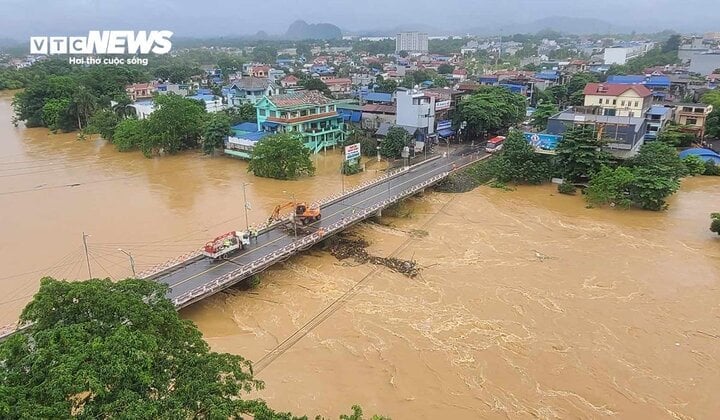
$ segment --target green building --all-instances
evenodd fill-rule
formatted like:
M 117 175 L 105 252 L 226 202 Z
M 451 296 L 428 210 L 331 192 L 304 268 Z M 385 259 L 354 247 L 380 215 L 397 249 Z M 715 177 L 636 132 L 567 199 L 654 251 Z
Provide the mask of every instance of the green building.
M 258 131 L 274 133 L 298 133 L 302 135 L 306 147 L 316 153 L 328 147 L 334 147 L 342 143 L 345 137 L 345 129 L 343 119 L 336 108 L 337 102 L 314 91 L 301 91 L 281 95 L 267 96 L 258 101 L 256 105 Z

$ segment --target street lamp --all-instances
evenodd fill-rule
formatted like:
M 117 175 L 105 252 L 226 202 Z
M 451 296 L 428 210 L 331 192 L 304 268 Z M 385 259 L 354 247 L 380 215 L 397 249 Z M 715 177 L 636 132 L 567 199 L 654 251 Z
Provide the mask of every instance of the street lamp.
M 380 155 L 381 146 L 377 145 L 379 146 L 376 146 L 377 154 L 377 162 L 381 162 L 381 153 Z
M 245 183 L 245 181 L 242 185 L 243 189 L 243 193 L 244 209 L 246 225 L 246 231 L 249 231 L 249 225 L 248 210 L 250 209 L 250 205 L 247 200 L 246 193 L 246 187 L 252 184 L 248 183 Z
M 126 251 L 121 248 L 118 248 L 118 252 L 119 251 L 123 253 L 129 257 L 131 266 L 132 273 L 134 278 L 136 277 L 136 273 L 134 260 L 132 255 L 131 254 L 131 253 Z
M 284 194 L 289 194 L 292 200 L 293 206 L 292 217 L 294 232 L 294 236 L 297 240 L 297 222 L 296 218 L 297 214 L 297 204 L 295 198 L 295 194 L 293 193 L 288 193 L 287 191 L 283 191 Z

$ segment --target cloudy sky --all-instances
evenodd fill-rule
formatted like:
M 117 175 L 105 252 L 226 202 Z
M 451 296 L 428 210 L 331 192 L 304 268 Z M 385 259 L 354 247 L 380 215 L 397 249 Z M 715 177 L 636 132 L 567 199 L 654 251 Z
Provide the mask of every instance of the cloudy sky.
M 669 28 L 684 31 L 720 30 L 720 0 L 603 0 L 361 0 L 217 0 L 204 2 L 193 0 L 0 0 L 0 38 L 23 39 L 30 35 L 57 35 L 76 34 L 92 29 L 171 29 L 179 36 L 247 35 L 263 30 L 271 34 L 282 34 L 293 20 L 304 19 L 310 23 L 329 22 L 351 31 L 389 29 L 399 26 L 425 25 L 443 30 L 461 30 L 502 23 L 513 24 L 530 22 L 545 17 L 558 16 L 596 18 L 619 26 L 635 28 L 642 32 L 654 28 L 658 30 Z

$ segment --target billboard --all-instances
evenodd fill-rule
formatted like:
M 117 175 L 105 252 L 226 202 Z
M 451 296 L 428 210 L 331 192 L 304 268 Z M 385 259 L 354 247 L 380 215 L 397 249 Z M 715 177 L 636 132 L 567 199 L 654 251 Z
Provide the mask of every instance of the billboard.
M 554 151 L 557 145 L 562 138 L 562 136 L 558 135 L 535 133 L 525 132 L 524 135 L 525 139 L 538 151 Z
M 451 129 L 452 125 L 452 122 L 449 120 L 442 120 L 437 122 L 437 130 Z
M 451 101 L 449 100 L 445 101 L 442 101 L 436 102 L 435 109 L 437 111 L 449 109 L 451 105 Z
M 361 152 L 360 143 L 357 143 L 345 146 L 345 161 L 349 161 L 360 158 Z

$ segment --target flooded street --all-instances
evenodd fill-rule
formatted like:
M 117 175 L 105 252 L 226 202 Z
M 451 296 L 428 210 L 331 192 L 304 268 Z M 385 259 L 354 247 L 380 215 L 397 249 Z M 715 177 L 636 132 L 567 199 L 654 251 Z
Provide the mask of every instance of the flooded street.
M 239 354 L 255 362 L 257 376 L 267 383 L 261 394 L 275 409 L 334 418 L 358 402 L 369 413 L 385 414 L 395 419 L 558 418 L 715 418 L 720 409 L 714 390 L 720 388 L 720 239 L 708 230 L 711 212 L 720 210 L 720 179 L 705 177 L 684 180 L 681 190 L 670 201 L 670 211 L 659 213 L 586 208 L 583 198 L 558 195 L 552 186 L 522 187 L 512 192 L 483 187 L 462 195 L 431 193 L 408 201 L 411 216 L 363 224 L 355 231 L 370 242 L 371 254 L 417 260 L 425 269 L 413 280 L 383 268 L 337 260 L 318 249 L 287 261 L 262 274 L 262 285 L 250 292 L 230 289 L 183 310 L 181 315 L 196 322 L 214 350 Z M 0 99 L 0 261 L 3 265 L 0 313 L 3 323 L 13 322 L 45 274 L 69 278 L 87 278 L 81 232 L 88 232 L 93 276 L 129 276 L 129 263 L 118 247 L 132 252 L 141 268 L 196 248 L 217 233 L 244 226 L 242 183 L 247 181 L 251 223 L 260 223 L 291 193 L 310 201 L 341 190 L 339 153 L 317 156 L 318 175 L 310 181 L 279 182 L 249 176 L 242 161 L 191 154 L 147 160 L 138 153 L 120 154 L 100 140 L 77 141 L 75 134 L 49 135 L 46 130 L 15 128 L 10 123 L 10 98 L 3 95 Z M 359 183 L 376 175 L 372 172 L 346 179 L 346 185 Z

